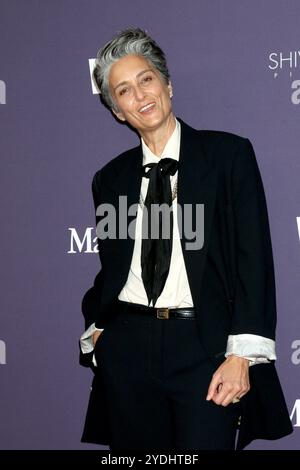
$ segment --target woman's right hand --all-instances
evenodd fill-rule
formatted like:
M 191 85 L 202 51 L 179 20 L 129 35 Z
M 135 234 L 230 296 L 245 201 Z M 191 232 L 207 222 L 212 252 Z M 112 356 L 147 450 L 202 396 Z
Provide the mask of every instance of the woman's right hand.
M 93 333 L 92 338 L 92 339 L 94 347 L 95 347 L 97 341 L 102 332 L 102 331 L 97 330 Z

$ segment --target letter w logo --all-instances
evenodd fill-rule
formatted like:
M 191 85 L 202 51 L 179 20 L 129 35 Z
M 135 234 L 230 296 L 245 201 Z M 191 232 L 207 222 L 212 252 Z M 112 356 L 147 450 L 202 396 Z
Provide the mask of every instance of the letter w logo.
M 300 399 L 297 399 L 295 402 L 292 412 L 290 416 L 291 421 L 293 421 L 294 414 L 296 416 L 296 420 L 295 421 L 294 427 L 300 427 Z

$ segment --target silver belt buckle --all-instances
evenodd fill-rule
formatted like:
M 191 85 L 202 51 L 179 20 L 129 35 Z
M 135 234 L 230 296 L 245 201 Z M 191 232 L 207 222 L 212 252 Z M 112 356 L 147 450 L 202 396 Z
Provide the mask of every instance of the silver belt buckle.
M 156 315 L 158 319 L 169 319 L 169 308 L 157 308 L 157 315 Z

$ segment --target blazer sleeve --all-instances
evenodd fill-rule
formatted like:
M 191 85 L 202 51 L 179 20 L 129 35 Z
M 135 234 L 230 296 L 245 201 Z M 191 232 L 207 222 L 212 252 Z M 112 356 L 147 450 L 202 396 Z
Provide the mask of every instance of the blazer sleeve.
M 103 281 L 103 269 L 102 267 L 95 277 L 93 285 L 85 294 L 82 301 L 82 312 L 84 316 L 85 320 L 85 327 L 86 331 L 93 323 L 96 323 L 96 327 L 101 330 L 102 326 L 97 323 L 97 321 L 100 316 L 99 312 L 99 308 L 101 304 L 101 297 Z M 94 176 L 92 182 L 92 191 L 95 213 L 101 201 L 100 184 L 100 172 L 97 172 Z M 100 259 L 101 259 L 100 252 L 100 240 L 98 239 L 97 241 Z M 96 226 L 98 222 L 98 216 L 96 216 Z
M 240 142 L 236 153 L 232 169 L 232 206 L 235 234 L 235 258 L 234 262 L 236 273 L 235 277 L 234 296 L 232 315 L 231 335 L 251 334 L 275 340 L 276 318 L 276 295 L 273 256 L 266 200 L 264 189 L 254 150 L 250 140 L 243 138 Z

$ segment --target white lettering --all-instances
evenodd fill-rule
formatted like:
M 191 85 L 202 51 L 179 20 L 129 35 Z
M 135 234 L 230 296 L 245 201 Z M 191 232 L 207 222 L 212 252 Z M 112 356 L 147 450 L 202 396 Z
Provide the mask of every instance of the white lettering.
M 99 250 L 97 241 L 97 237 L 93 238 L 92 237 L 92 233 L 93 227 L 88 227 L 85 231 L 84 237 L 81 241 L 75 228 L 69 228 L 69 229 L 71 233 L 70 246 L 70 250 L 66 253 L 70 253 L 73 254 L 78 252 L 82 253 L 84 245 L 86 244 L 86 248 L 83 253 L 97 253 Z M 77 249 L 75 251 L 74 247 L 74 243 L 75 244 Z M 93 248 L 92 247 L 92 243 L 94 243 L 95 244 Z
M 6 85 L 4 81 L 2 80 L 0 80 L 0 104 L 6 104 Z
M 292 353 L 291 360 L 294 365 L 296 365 L 300 364 L 300 340 L 294 340 L 291 346 L 293 350 L 294 349 L 296 350 Z
M 294 426 L 295 427 L 300 427 L 300 399 L 297 399 L 295 402 L 292 412 L 290 416 L 291 422 L 293 419 L 294 414 L 296 414 L 296 422 Z
M 294 80 L 292 83 L 291 88 L 296 90 L 291 94 L 291 100 L 292 104 L 299 104 L 300 102 L 300 80 Z
M 298 232 L 299 240 L 300 242 L 300 217 L 298 217 L 296 218 L 297 222 Z
M 1 340 L 0 341 L 0 364 L 4 365 L 5 363 L 6 365 L 6 345 L 5 341 Z
M 298 64 L 298 59 L 300 55 L 300 51 L 291 51 L 286 54 L 282 52 L 273 52 L 269 54 L 269 60 L 274 64 L 270 65 L 269 63 L 268 67 L 270 70 L 283 69 L 283 66 L 286 65 L 290 68 L 288 69 L 297 68 Z

